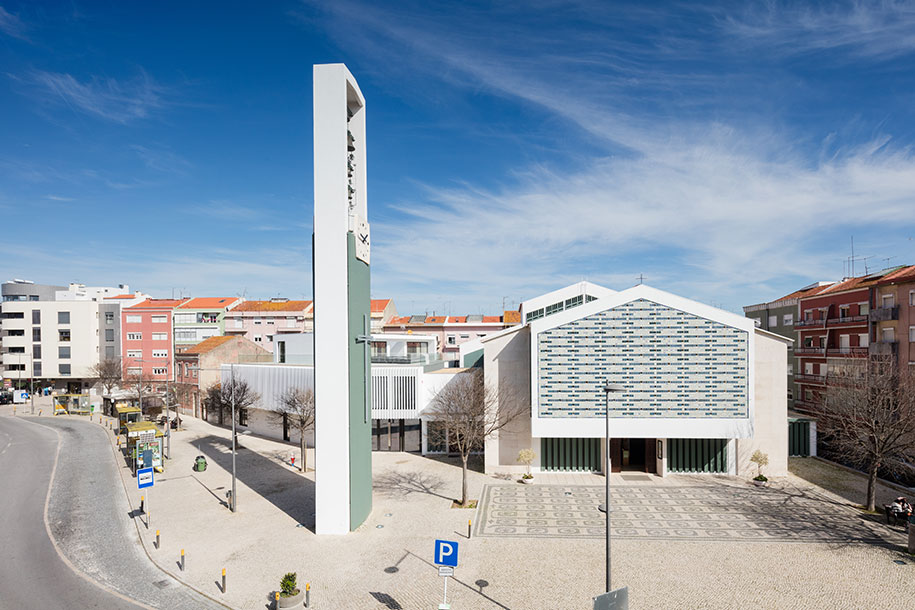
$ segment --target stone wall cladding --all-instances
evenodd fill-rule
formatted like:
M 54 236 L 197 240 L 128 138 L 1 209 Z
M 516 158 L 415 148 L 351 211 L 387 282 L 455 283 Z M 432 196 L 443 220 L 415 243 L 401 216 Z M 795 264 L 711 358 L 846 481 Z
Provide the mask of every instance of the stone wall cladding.
M 748 383 L 749 337 L 745 331 L 643 299 L 639 299 L 537 334 L 539 417 L 604 417 L 604 395 L 601 389 L 606 378 L 625 387 L 625 391 L 614 395 L 611 405 L 611 417 L 666 418 L 739 418 L 748 416 Z

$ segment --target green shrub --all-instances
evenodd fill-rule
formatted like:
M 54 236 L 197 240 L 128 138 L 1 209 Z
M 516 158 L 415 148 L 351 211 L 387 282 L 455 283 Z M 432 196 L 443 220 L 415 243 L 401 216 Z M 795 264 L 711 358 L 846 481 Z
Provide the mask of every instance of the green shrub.
M 297 595 L 299 591 L 297 587 L 297 573 L 286 573 L 282 578 L 280 584 L 281 596 L 286 597 Z

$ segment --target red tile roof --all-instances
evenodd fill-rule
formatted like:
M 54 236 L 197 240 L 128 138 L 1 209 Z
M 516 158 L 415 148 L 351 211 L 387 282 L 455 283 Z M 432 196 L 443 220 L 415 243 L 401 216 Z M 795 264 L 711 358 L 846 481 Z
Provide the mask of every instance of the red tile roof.
M 383 312 L 386 307 L 390 303 L 391 299 L 371 299 L 371 311 L 376 313 Z
M 774 302 L 777 302 L 792 299 L 798 299 L 815 295 L 835 284 L 831 284 L 824 286 L 815 286 L 810 288 L 802 289 L 796 291 L 778 299 Z
M 182 352 L 182 354 L 203 354 L 209 352 L 218 347 L 236 338 L 232 336 L 215 336 L 206 339 Z
M 446 322 L 447 316 L 427 316 L 424 323 L 429 324 L 442 324 Z
M 410 320 L 410 316 L 403 316 L 397 317 L 391 319 L 387 324 L 396 324 L 400 325 L 404 324 L 408 324 Z
M 145 301 L 125 309 L 125 310 L 138 309 L 172 309 L 179 306 L 187 300 L 185 299 L 146 299 Z
M 451 323 L 466 323 L 467 319 L 467 316 L 450 316 L 448 320 Z
M 180 308 L 187 309 L 216 309 L 228 307 L 235 302 L 239 300 L 237 297 L 199 297 L 195 298 L 191 298 L 181 305 Z
M 506 310 L 504 311 L 503 320 L 506 324 L 517 324 L 521 323 L 521 311 Z
M 501 316 L 485 316 L 484 314 L 482 322 L 485 323 L 499 323 L 503 320 Z
M 130 294 L 122 294 L 121 295 L 117 295 L 105 297 L 103 298 L 107 299 L 129 299 L 136 298 L 136 295 Z
M 915 281 L 915 265 L 904 267 L 885 276 L 880 282 L 881 284 L 890 283 L 903 283 L 911 281 Z
M 267 311 L 271 312 L 278 311 L 289 311 L 300 312 L 305 311 L 312 305 L 312 301 L 307 300 L 289 301 L 244 301 L 230 311 L 250 312 L 261 311 Z

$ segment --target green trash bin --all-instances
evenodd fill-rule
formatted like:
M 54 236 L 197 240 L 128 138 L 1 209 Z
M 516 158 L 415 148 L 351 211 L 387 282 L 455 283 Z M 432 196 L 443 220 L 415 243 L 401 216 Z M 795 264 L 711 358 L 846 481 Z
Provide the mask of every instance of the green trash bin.
M 195 463 L 195 470 L 198 472 L 202 472 L 206 470 L 207 464 L 205 456 L 197 456 Z

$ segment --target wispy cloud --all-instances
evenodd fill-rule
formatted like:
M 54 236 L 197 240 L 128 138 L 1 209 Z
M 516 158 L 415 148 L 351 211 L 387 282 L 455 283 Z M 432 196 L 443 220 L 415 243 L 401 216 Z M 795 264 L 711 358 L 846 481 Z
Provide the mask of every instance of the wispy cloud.
M 28 41 L 27 31 L 27 27 L 23 21 L 17 16 L 10 13 L 0 6 L 0 31 L 9 36 L 22 40 Z
M 143 71 L 135 78 L 124 81 L 109 78 L 93 77 L 83 82 L 68 73 L 58 73 L 36 70 L 23 77 L 13 77 L 27 85 L 26 92 L 43 103 L 64 105 L 74 111 L 116 123 L 125 124 L 138 120 L 150 118 L 154 113 L 167 105 L 167 89 L 159 84 Z
M 139 145 L 131 145 L 130 147 L 139 157 L 148 168 L 160 172 L 179 175 L 186 175 L 193 166 L 188 160 L 177 154 L 165 148 L 159 147 L 150 147 Z
M 46 198 L 53 201 L 64 202 L 70 202 L 75 200 L 75 198 L 55 195 L 47 195 Z
M 915 6 L 910 1 L 846 1 L 809 6 L 795 3 L 765 3 L 747 4 L 747 10 L 741 14 L 728 16 L 721 20 L 723 28 L 737 40 L 770 53 L 794 55 L 831 50 L 842 50 L 851 55 L 876 59 L 892 59 L 913 53 L 915 49 Z

